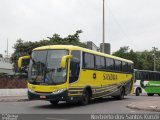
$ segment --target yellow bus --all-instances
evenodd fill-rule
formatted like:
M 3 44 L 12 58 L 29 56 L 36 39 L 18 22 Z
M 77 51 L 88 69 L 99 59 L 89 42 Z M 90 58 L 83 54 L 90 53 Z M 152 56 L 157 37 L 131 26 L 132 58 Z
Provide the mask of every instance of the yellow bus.
M 97 98 L 101 98 L 103 97 L 110 96 L 114 97 L 118 99 L 123 99 L 125 94 L 126 95 L 132 92 L 133 86 L 133 62 L 129 60 L 124 59 L 114 56 L 95 51 L 80 47 L 76 46 L 68 45 L 50 45 L 48 46 L 44 46 L 33 49 L 31 56 L 26 56 L 20 57 L 18 61 L 18 65 L 20 68 L 23 67 L 23 60 L 30 59 L 28 74 L 28 98 L 31 100 L 45 100 L 50 101 L 51 104 L 56 104 L 60 101 L 66 101 L 68 102 L 77 101 L 84 105 L 88 104 L 90 100 Z

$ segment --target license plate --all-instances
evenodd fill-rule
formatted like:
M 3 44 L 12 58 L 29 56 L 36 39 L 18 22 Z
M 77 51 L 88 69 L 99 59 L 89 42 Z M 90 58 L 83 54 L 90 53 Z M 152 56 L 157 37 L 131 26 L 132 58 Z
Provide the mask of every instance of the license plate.
M 45 99 L 47 97 L 45 96 L 40 96 L 41 99 Z

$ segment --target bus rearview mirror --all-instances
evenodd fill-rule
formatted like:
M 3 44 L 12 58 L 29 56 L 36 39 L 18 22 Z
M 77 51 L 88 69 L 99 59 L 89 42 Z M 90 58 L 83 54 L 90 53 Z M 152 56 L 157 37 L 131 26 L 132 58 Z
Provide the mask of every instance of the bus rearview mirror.
M 19 58 L 18 61 L 18 68 L 22 68 L 23 67 L 22 64 L 23 60 L 26 60 L 32 58 L 29 56 L 23 56 Z
M 65 70 L 66 66 L 66 60 L 73 57 L 71 56 L 73 55 L 65 55 L 67 56 L 63 56 L 61 60 L 61 68 L 64 68 Z

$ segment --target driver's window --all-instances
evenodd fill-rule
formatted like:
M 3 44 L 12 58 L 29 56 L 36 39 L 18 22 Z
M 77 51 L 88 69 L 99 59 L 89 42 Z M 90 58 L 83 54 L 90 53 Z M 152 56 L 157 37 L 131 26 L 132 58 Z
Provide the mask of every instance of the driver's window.
M 81 59 L 80 55 L 80 51 L 76 50 L 74 51 L 71 52 L 71 53 L 73 57 L 70 62 L 70 78 L 69 83 L 72 83 L 78 80 L 80 69 L 80 59 L 81 61 L 80 57 Z

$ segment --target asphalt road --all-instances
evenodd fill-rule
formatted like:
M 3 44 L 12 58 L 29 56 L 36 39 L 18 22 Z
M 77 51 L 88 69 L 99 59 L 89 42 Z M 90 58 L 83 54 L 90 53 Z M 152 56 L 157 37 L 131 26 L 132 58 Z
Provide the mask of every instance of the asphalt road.
M 96 100 L 92 101 L 89 105 L 83 106 L 78 105 L 73 103 L 71 104 L 63 102 L 59 103 L 59 104 L 54 106 L 52 105 L 47 101 L 30 101 L 12 102 L 0 102 L 0 113 L 4 115 L 8 113 L 11 114 L 41 114 L 41 117 L 39 119 L 47 116 L 44 115 L 46 114 L 50 114 L 54 115 L 61 114 L 124 114 L 122 113 L 129 114 L 157 114 L 157 112 L 153 112 L 140 110 L 136 110 L 127 108 L 126 106 L 132 102 L 147 100 L 153 100 L 151 99 L 158 100 L 160 99 L 160 97 L 156 95 L 151 97 L 149 97 L 146 95 L 137 96 L 133 95 L 129 95 L 124 97 L 126 98 L 123 100 L 116 100 L 112 98 L 107 98 L 100 100 Z M 52 116 L 49 116 L 51 117 L 47 119 L 56 120 L 68 120 L 66 119 L 57 119 Z M 65 116 L 63 115 L 57 115 L 60 117 Z M 82 115 L 76 119 L 81 118 L 81 119 Z M 71 117 L 71 115 L 66 115 L 69 117 Z

